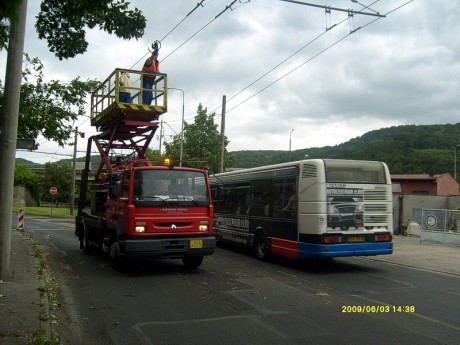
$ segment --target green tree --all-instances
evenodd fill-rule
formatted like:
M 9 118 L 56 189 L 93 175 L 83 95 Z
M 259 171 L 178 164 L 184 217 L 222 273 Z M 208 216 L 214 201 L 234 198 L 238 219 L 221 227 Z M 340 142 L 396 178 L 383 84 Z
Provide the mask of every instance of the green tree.
M 14 181 L 14 185 L 21 185 L 25 187 L 29 191 L 31 195 L 34 199 L 38 203 L 40 199 L 41 187 L 41 176 L 22 165 L 16 162 L 15 166 Z
M 25 59 L 21 89 L 17 138 L 36 138 L 41 134 L 45 139 L 57 142 L 60 146 L 64 146 L 71 136 L 73 129 L 73 123 L 81 115 L 85 114 L 86 99 L 86 95 L 94 90 L 99 83 L 95 80 L 81 81 L 77 78 L 65 84 L 55 80 L 44 82 L 43 65 L 38 58 L 31 59 L 25 53 Z M 3 102 L 3 88 L 0 82 L 0 102 Z
M 135 8 L 133 10 L 129 9 L 129 3 L 124 0 L 42 0 L 40 9 L 35 26 L 40 39 L 46 39 L 50 50 L 61 60 L 73 57 L 86 51 L 88 46 L 85 34 L 87 29 L 98 27 L 102 30 L 121 38 L 126 39 L 139 38 L 143 36 L 146 24 L 146 19 L 142 12 Z M 3 0 L 0 5 L 0 49 L 6 48 L 7 44 L 10 20 L 15 19 L 15 5 L 21 0 Z
M 70 165 L 61 164 L 55 163 L 45 163 L 45 173 L 43 177 L 42 183 L 42 187 L 43 193 L 41 199 L 47 201 L 56 200 L 60 202 L 70 202 L 70 198 L 72 175 L 72 169 Z M 50 195 L 49 190 L 52 187 L 57 187 L 58 193 L 53 197 Z
M 148 148 L 146 151 L 146 155 L 147 159 L 153 162 L 157 161 L 161 163 L 162 157 L 159 150 L 155 150 Z
M 220 152 L 221 136 L 214 121 L 215 117 L 215 113 L 208 115 L 206 108 L 199 104 L 196 115 L 192 124 L 185 122 L 184 123 L 183 160 L 194 160 L 207 162 L 210 173 L 215 173 L 219 171 L 220 157 Z M 175 135 L 171 143 L 165 143 L 166 155 L 170 157 L 174 160 L 178 160 L 180 156 L 180 135 Z M 233 156 L 228 156 L 226 148 L 225 151 L 224 170 L 232 165 L 235 162 Z M 225 136 L 225 147 L 230 143 Z

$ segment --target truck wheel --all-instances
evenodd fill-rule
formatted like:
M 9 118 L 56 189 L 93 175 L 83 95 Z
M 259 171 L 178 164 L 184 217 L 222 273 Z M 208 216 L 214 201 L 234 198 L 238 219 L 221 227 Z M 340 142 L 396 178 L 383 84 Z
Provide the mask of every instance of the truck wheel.
M 94 249 L 89 241 L 89 230 L 88 226 L 84 225 L 83 230 L 83 234 L 80 241 L 81 241 L 81 245 L 80 246 L 85 254 L 92 254 L 94 253 Z
M 263 230 L 259 230 L 256 234 L 255 236 L 254 243 L 254 252 L 257 259 L 261 260 L 265 260 L 268 258 L 269 254 L 268 241 L 265 233 Z
M 123 255 L 121 254 L 118 240 L 115 239 L 111 244 L 110 247 L 109 251 L 110 255 L 110 263 L 113 269 L 117 271 L 124 271 L 126 267 L 126 261 Z
M 188 257 L 182 258 L 182 261 L 186 269 L 194 269 L 198 268 L 201 264 L 203 260 L 203 256 L 191 256 L 193 257 Z

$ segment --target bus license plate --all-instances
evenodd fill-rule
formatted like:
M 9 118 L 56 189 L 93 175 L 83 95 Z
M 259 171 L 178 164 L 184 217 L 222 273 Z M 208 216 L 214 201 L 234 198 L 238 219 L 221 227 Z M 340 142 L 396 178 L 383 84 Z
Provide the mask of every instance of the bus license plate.
M 195 249 L 202 248 L 203 246 L 203 241 L 201 240 L 190 240 L 190 249 Z
M 348 238 L 348 242 L 365 242 L 365 236 L 351 236 L 349 237 Z

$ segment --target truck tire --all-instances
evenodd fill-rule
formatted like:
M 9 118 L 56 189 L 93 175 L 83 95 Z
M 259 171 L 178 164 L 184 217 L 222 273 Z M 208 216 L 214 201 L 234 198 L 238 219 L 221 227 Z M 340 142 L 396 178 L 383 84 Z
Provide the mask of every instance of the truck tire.
M 268 240 L 266 235 L 264 231 L 263 230 L 259 230 L 258 232 L 257 230 L 254 240 L 254 252 L 257 259 L 262 260 L 266 260 L 269 256 L 270 252 L 269 251 Z
M 111 243 L 109 250 L 110 259 L 110 263 L 113 269 L 117 271 L 124 271 L 126 268 L 126 261 L 125 257 L 121 254 L 118 240 L 114 239 Z
M 81 237 L 81 243 L 80 247 L 83 249 L 83 253 L 87 254 L 89 255 L 94 253 L 95 252 L 89 240 L 89 229 L 87 225 L 83 225 L 83 233 Z
M 203 260 L 203 256 L 194 256 L 190 257 L 186 257 L 182 258 L 183 265 L 188 269 L 194 269 L 198 268 L 201 264 Z

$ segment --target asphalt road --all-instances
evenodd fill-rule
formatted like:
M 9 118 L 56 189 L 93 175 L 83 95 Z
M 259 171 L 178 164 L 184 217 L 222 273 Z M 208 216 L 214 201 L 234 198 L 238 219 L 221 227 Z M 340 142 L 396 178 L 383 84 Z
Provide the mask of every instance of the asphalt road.
M 28 217 L 27 230 L 37 242 L 45 246 L 49 254 L 48 261 L 61 287 L 61 315 L 57 329 L 64 344 L 306 344 L 457 344 L 460 337 L 460 278 L 361 258 L 335 259 L 327 263 L 299 262 L 277 258 L 262 263 L 243 251 L 235 251 L 228 247 L 218 248 L 215 254 L 206 258 L 199 270 L 187 271 L 180 260 L 167 260 L 132 266 L 128 272 L 120 273 L 111 269 L 107 258 L 103 255 L 87 256 L 80 251 L 78 241 L 73 235 L 73 222 L 50 219 L 34 219 Z

